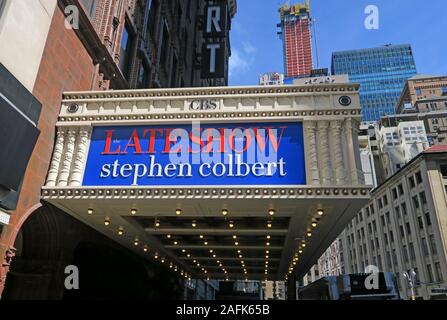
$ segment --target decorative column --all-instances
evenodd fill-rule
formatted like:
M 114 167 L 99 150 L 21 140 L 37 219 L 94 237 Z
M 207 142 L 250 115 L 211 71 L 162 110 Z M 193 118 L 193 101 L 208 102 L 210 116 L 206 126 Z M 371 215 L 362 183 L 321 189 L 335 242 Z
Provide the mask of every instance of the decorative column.
M 57 184 L 57 186 L 62 187 L 67 186 L 68 184 L 68 176 L 69 178 L 72 163 L 75 146 L 76 139 L 76 135 L 77 133 L 75 129 L 71 128 L 70 128 L 67 133 L 67 137 L 66 141 L 65 150 L 64 156 L 60 173 Z
M 320 185 L 320 180 L 318 166 L 317 150 L 316 131 L 316 125 L 315 121 L 306 121 L 305 124 L 305 135 L 308 148 L 307 149 L 308 161 L 309 169 L 311 180 L 308 184 L 313 185 Z
M 71 186 L 81 186 L 82 182 L 82 173 L 85 163 L 87 156 L 88 143 L 90 138 L 91 128 L 89 127 L 82 127 L 79 132 L 77 142 L 77 151 L 74 157 L 73 167 L 71 173 L 69 184 Z
M 61 162 L 63 151 L 66 132 L 65 129 L 58 129 L 56 135 L 57 135 L 56 140 L 53 156 L 50 166 L 46 184 L 47 186 L 52 187 L 56 186 L 57 179 L 58 177 L 60 164 Z
M 343 157 L 343 147 L 341 135 L 342 133 L 342 126 L 340 121 L 336 120 L 337 121 L 331 121 L 330 127 L 331 129 L 331 135 L 333 143 L 330 148 L 334 148 L 334 158 L 335 164 L 334 162 L 335 172 L 335 183 L 338 185 L 342 185 L 346 183 L 346 176 L 345 165 Z
M 347 118 L 344 123 L 344 132 L 346 139 L 348 148 L 348 163 L 350 182 L 351 184 L 356 185 L 360 183 L 360 178 L 357 166 L 356 156 L 355 155 L 354 150 L 358 150 L 357 146 L 358 142 L 358 133 L 354 130 L 356 130 L 356 122 L 351 118 Z
M 328 133 L 329 133 L 329 121 L 319 121 L 317 126 L 318 130 L 318 153 L 320 161 L 319 165 L 320 169 L 321 177 L 321 185 L 330 185 L 333 183 L 332 174 L 332 168 L 330 154 L 330 146 Z

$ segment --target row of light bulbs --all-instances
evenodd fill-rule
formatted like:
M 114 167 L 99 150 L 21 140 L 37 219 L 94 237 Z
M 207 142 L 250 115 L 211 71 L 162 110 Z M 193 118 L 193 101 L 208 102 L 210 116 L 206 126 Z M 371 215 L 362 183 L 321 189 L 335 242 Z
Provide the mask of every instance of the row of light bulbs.
M 179 271 L 179 268 L 174 263 L 170 262 L 169 267 L 170 269 L 174 269 L 175 273 Z M 183 270 L 181 270 L 180 274 L 186 279 L 192 280 L 189 274 Z M 111 221 L 110 217 L 106 217 L 104 220 L 104 225 L 107 227 L 111 225 Z M 123 236 L 124 234 L 124 229 L 121 225 L 117 231 L 117 232 L 119 236 Z M 135 237 L 133 242 L 134 246 L 139 246 L 140 242 L 139 238 Z M 87 211 L 88 215 L 93 215 L 94 213 L 94 209 L 89 208 Z M 145 252 L 149 252 L 149 248 L 148 244 L 143 246 L 143 251 Z M 137 214 L 137 210 L 135 209 L 131 209 L 131 213 L 132 215 L 136 215 Z M 159 256 L 157 252 L 154 255 L 154 260 L 158 260 Z M 163 256 L 160 260 L 160 262 L 164 264 L 166 260 Z M 175 240 L 174 244 L 177 244 Z
M 292 273 L 295 268 L 296 264 L 298 263 L 299 257 L 304 251 L 307 245 L 305 238 L 301 241 L 297 251 L 295 253 L 289 266 L 289 274 L 293 274 Z M 322 209 L 317 209 L 315 218 L 313 218 L 311 223 L 307 230 L 306 235 L 307 238 L 311 238 L 313 233 L 312 232 L 313 229 L 317 228 L 318 224 L 319 221 L 324 214 L 324 210 Z M 287 274 L 286 276 L 286 282 L 287 280 Z
M 104 221 L 105 226 L 111 226 L 111 219 L 107 216 Z M 276 212 L 273 208 L 268 210 L 268 215 L 273 217 Z M 118 231 L 118 235 L 124 235 L 124 228 L 119 226 Z M 222 216 L 227 216 L 229 213 L 228 209 L 223 208 L 222 211 Z M 248 275 L 248 273 L 245 267 L 244 260 L 241 261 L 244 274 Z M 182 214 L 182 210 L 178 208 L 175 210 L 175 214 L 178 216 Z M 198 226 L 196 220 L 193 220 L 191 225 L 194 229 Z M 130 212 L 133 216 L 137 214 L 137 209 L 132 208 Z M 155 227 L 159 228 L 160 224 L 160 220 L 156 219 L 155 222 Z M 230 221 L 228 226 L 233 229 L 235 225 L 234 221 Z M 240 245 L 235 234 L 232 239 L 235 239 L 235 246 Z M 89 208 L 87 211 L 89 215 L 94 214 L 94 209 Z M 269 220 L 267 223 L 267 228 L 272 228 L 272 221 Z M 268 275 L 268 261 L 266 260 L 265 264 L 266 264 L 265 274 Z M 134 243 L 135 247 L 139 245 L 139 239 L 135 238 Z M 267 239 L 266 246 L 270 246 L 270 237 L 268 234 Z M 146 245 L 142 248 L 145 252 L 149 251 L 148 246 Z M 239 258 L 243 258 L 240 250 L 237 250 Z M 266 258 L 267 260 L 269 251 L 266 249 Z M 223 273 L 227 274 L 226 268 L 223 268 Z M 208 271 L 203 268 L 202 269 L 206 275 Z M 178 241 L 174 241 L 173 244 L 178 245 Z M 208 241 L 204 241 L 204 245 L 208 245 Z M 155 259 L 158 259 L 158 255 L 154 255 Z M 164 258 L 162 258 L 160 262 L 164 263 Z M 202 239 L 205 237 L 201 234 L 200 237 Z M 190 253 L 186 255 L 190 258 Z M 168 239 L 172 236 L 168 235 Z M 170 267 L 173 266 L 171 262 Z M 213 256 L 216 257 L 215 253 Z M 186 251 L 183 249 L 184 253 Z M 228 276 L 226 280 L 228 281 Z M 177 269 L 177 267 L 174 268 Z

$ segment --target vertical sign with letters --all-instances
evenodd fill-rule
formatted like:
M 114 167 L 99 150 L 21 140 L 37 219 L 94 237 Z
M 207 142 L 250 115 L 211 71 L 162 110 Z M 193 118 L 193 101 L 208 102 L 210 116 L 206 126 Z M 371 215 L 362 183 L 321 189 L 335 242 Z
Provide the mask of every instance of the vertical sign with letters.
M 203 28 L 205 42 L 202 47 L 202 59 L 201 74 L 203 79 L 216 79 L 225 77 L 225 55 L 227 44 L 227 25 L 229 22 L 227 1 L 214 1 L 213 4 L 207 4 L 205 11 L 205 20 Z

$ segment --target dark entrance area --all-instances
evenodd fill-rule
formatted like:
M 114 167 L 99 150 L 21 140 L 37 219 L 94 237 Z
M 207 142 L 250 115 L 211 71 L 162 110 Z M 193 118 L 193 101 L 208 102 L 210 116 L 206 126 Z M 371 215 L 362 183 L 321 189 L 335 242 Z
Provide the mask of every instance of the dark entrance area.
M 44 204 L 24 224 L 16 240 L 15 246 L 17 251 L 9 272 L 2 298 L 6 300 L 29 299 L 66 299 L 73 300 L 96 299 L 149 299 L 153 300 L 182 299 L 183 295 L 184 282 L 167 268 L 163 268 L 133 253 L 84 224 L 78 221 L 52 205 Z M 76 266 L 79 271 L 79 290 L 66 290 L 64 283 L 66 277 L 65 268 L 72 265 Z

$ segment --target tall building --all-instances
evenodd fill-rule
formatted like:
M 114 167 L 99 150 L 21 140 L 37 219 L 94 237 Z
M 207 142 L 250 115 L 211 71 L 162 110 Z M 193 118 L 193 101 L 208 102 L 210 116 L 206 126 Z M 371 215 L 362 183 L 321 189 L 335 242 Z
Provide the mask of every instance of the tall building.
M 389 122 L 412 121 L 420 120 L 424 121 L 425 127 L 430 145 L 443 144 L 447 144 L 447 76 L 418 75 L 411 78 L 407 81 L 397 104 L 396 115 L 391 115 L 382 119 L 383 123 Z
M 63 273 L 62 265 L 74 262 L 57 260 L 73 251 L 84 241 L 100 241 L 105 257 L 115 261 L 128 260 L 131 269 L 156 275 L 158 281 L 173 282 L 170 291 L 161 285 L 157 295 L 170 297 L 183 293 L 177 287 L 179 278 L 170 271 L 147 265 L 145 261 L 105 238 L 84 224 L 55 208 L 42 212 L 41 191 L 48 172 L 56 169 L 51 162 L 54 142 L 65 138 L 55 131 L 61 103 L 64 91 L 100 92 L 104 90 L 210 86 L 226 84 L 230 49 L 228 34 L 236 8 L 236 0 L 210 2 L 203 0 L 188 1 L 166 0 L 101 1 L 91 0 L 0 0 L 0 7 L 0 88 L 0 142 L 3 147 L 19 143 L 23 149 L 12 148 L 10 152 L 0 154 L 0 295 L 8 278 L 10 285 L 6 293 L 6 298 L 60 298 L 65 293 L 57 285 L 58 280 L 49 280 L 49 274 L 56 279 Z M 51 231 L 56 238 L 39 237 L 39 224 L 49 222 L 71 231 L 72 235 Z M 154 277 L 143 278 L 137 281 L 124 277 L 120 280 L 139 287 L 149 285 Z M 210 28 L 200 23 L 211 9 L 213 21 Z M 118 281 L 115 288 L 106 294 L 126 294 Z M 128 295 L 145 294 L 148 298 L 156 292 L 135 290 Z M 58 265 L 49 263 L 42 268 L 34 268 L 41 260 L 52 261 Z M 32 246 L 22 245 L 22 239 L 34 238 Z M 38 250 L 45 247 L 50 241 L 55 251 Z M 38 290 L 22 290 L 23 287 L 41 288 Z M 73 104 L 71 110 L 75 111 L 80 107 Z M 81 252 L 88 254 L 89 247 Z M 215 62 L 213 71 L 210 61 Z M 220 43 L 213 43 L 217 37 Z
M 380 126 L 378 134 L 379 150 L 381 165 L 384 171 L 385 177 L 389 177 L 393 175 L 420 153 L 429 147 L 428 141 L 423 121 L 404 121 L 406 122 L 401 122 L 396 126 L 389 126 L 384 123 Z
M 285 77 L 288 78 L 295 78 L 308 77 L 312 74 L 313 63 L 311 37 L 311 24 L 310 5 L 308 0 L 304 4 L 284 5 L 279 9 L 281 22 L 278 26 L 281 28 L 281 32 L 279 33 L 283 42 L 283 48 Z
M 332 56 L 332 74 L 336 75 L 341 74 L 349 74 L 350 81 L 361 84 L 360 93 L 363 121 L 378 121 L 382 116 L 395 114 L 396 106 L 398 100 L 406 81 L 417 73 L 411 45 L 387 45 L 386 46 L 369 49 L 335 52 Z
M 286 292 L 286 286 L 284 281 L 266 281 L 262 283 L 263 291 L 263 300 L 286 300 L 287 297 Z
M 265 86 L 270 85 L 283 85 L 284 83 L 284 74 L 283 74 L 276 72 L 269 72 L 271 73 L 266 73 L 260 76 L 259 79 L 259 85 Z
M 322 256 L 318 259 L 318 263 L 319 277 L 332 276 L 336 276 L 343 275 L 345 272 L 343 256 L 343 250 L 341 238 L 337 238 L 330 246 Z
M 377 127 L 376 123 L 368 124 L 364 123 L 360 125 L 359 138 L 359 146 L 362 169 L 364 176 L 365 180 L 365 184 L 371 186 L 375 188 L 378 185 L 376 167 L 376 160 L 379 153 L 379 148 L 377 139 L 376 128 Z
M 397 273 L 401 297 L 409 300 L 412 296 L 412 286 L 405 276 L 405 272 L 410 276 L 414 271 L 413 287 L 416 298 L 425 299 L 447 299 L 447 226 L 446 222 L 447 202 L 447 146 L 434 146 L 420 154 L 372 191 L 370 203 L 363 208 L 349 224 L 341 236 L 346 273 L 364 273 L 367 266 L 374 265 L 381 271 Z

